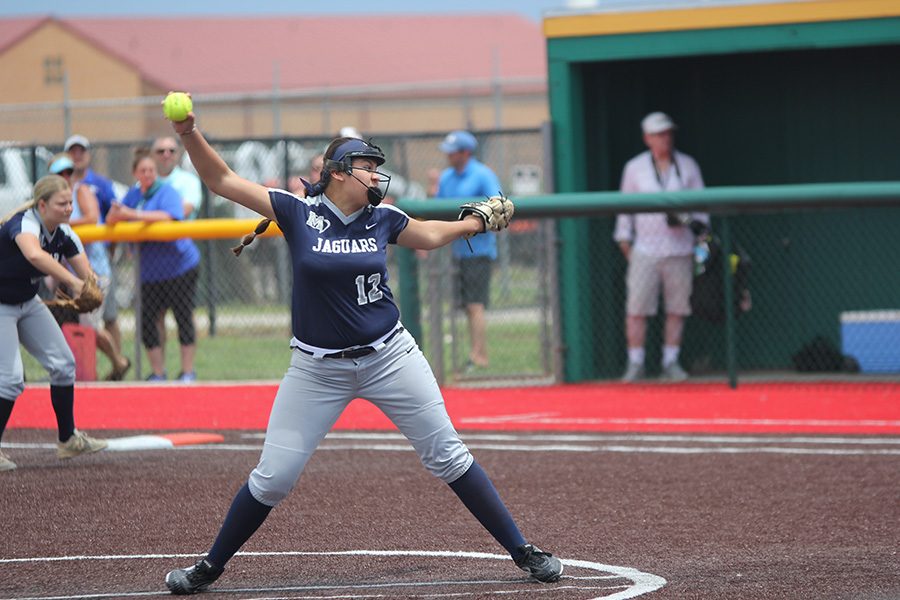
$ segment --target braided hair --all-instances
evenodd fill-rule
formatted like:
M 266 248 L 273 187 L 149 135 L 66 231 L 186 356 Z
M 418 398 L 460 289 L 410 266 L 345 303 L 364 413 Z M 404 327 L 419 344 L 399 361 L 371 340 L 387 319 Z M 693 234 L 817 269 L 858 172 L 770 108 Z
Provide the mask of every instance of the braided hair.
M 370 158 L 380 165 L 386 161 L 382 149 L 371 142 L 352 137 L 340 137 L 334 139 L 328 146 L 324 154 L 324 164 L 319 182 L 313 184 L 300 177 L 306 197 L 312 197 L 320 195 L 325 192 L 331 180 L 332 173 L 349 171 L 352 159 L 360 157 Z M 254 231 L 243 236 L 241 243 L 231 249 L 235 256 L 240 256 L 244 248 L 252 243 L 256 237 L 263 234 L 271 223 L 272 219 L 264 218 L 255 226 Z

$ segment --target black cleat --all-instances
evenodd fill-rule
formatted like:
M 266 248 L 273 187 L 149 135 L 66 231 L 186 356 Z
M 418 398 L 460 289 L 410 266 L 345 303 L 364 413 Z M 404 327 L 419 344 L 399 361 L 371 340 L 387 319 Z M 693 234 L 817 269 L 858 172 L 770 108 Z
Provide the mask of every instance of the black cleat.
M 185 569 L 179 569 L 171 571 L 166 575 L 165 582 L 170 591 L 176 595 L 185 595 L 198 593 L 203 591 L 220 577 L 224 569 L 215 567 L 205 559 L 198 562 L 193 566 Z
M 542 583 L 550 583 L 558 581 L 563 571 L 563 566 L 560 560 L 549 553 L 543 552 L 539 549 L 531 544 L 525 544 L 517 548 L 517 553 L 521 553 L 520 558 L 515 559 L 515 564 L 532 577 Z

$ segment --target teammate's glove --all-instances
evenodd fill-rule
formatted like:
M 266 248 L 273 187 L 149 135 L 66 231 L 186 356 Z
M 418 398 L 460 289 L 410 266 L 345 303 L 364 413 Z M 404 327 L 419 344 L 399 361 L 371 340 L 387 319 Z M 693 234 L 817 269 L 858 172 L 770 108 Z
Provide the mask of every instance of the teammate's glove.
M 56 298 L 45 302 L 49 307 L 59 309 L 70 309 L 80 313 L 88 313 L 100 307 L 103 301 L 103 294 L 97 283 L 96 278 L 92 275 L 85 278 L 81 293 L 77 297 L 73 298 L 58 288 L 56 292 Z
M 466 203 L 460 206 L 460 212 L 457 220 L 462 220 L 467 216 L 471 214 L 475 215 L 482 219 L 484 226 L 484 231 L 499 231 L 507 227 L 514 213 L 514 205 L 512 201 L 500 195 L 489 197 L 486 201 Z

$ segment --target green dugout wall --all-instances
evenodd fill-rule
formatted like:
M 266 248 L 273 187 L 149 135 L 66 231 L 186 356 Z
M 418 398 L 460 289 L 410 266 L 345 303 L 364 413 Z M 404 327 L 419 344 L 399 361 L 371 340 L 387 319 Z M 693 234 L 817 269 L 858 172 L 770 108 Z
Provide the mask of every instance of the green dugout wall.
M 679 125 L 676 146 L 699 160 L 707 186 L 720 186 L 898 180 L 900 172 L 900 0 L 831 0 L 710 7 L 649 12 L 598 13 L 545 17 L 556 192 L 610 191 L 618 188 L 622 166 L 644 148 L 638 123 L 645 114 L 657 109 L 670 113 Z M 757 259 L 754 272 L 757 282 L 782 293 L 777 303 L 803 302 L 797 289 L 808 283 L 832 282 L 835 293 L 791 316 L 797 341 L 821 334 L 839 341 L 837 313 L 849 304 L 840 291 L 858 278 L 885 278 L 884 272 L 867 272 L 866 253 L 896 246 L 900 222 L 896 209 L 874 209 L 862 215 L 835 213 L 740 215 L 732 217 L 732 230 L 751 256 L 762 257 L 771 249 L 754 247 L 755 239 L 772 238 L 772 231 L 789 232 L 795 242 L 789 269 L 768 270 Z M 623 333 L 624 262 L 611 239 L 613 218 L 565 219 L 560 223 L 560 286 L 567 381 L 617 376 L 624 366 L 625 348 Z M 786 369 L 797 345 L 785 342 L 740 358 L 740 369 Z M 786 325 L 776 306 L 757 303 L 748 324 L 757 336 Z M 825 235 L 858 240 L 863 233 L 867 243 L 823 259 L 820 243 L 804 249 L 803 239 Z M 892 277 L 878 294 L 852 298 L 855 309 L 884 308 L 888 297 L 900 308 L 900 290 Z M 701 339 L 721 337 L 718 330 L 699 330 L 689 323 L 682 356 L 690 356 Z M 647 360 L 655 359 L 652 333 Z M 619 336 L 597 335 L 615 330 Z

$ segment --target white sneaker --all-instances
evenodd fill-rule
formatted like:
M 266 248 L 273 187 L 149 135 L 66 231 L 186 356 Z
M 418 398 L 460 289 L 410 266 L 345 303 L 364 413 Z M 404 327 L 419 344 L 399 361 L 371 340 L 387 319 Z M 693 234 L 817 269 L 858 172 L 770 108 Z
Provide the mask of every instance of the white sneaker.
M 689 376 L 686 371 L 683 370 L 677 362 L 662 368 L 662 379 L 671 382 L 681 382 L 687 380 Z
M 631 383 L 644 378 L 645 372 L 643 364 L 637 363 L 629 362 L 625 372 L 621 380 L 624 383 Z
M 68 459 L 83 454 L 97 452 L 106 448 L 108 443 L 104 440 L 93 438 L 82 432 L 76 429 L 71 437 L 65 442 L 57 442 L 57 456 L 61 459 Z
M 7 471 L 16 470 L 17 466 L 6 454 L 0 451 L 0 472 Z

